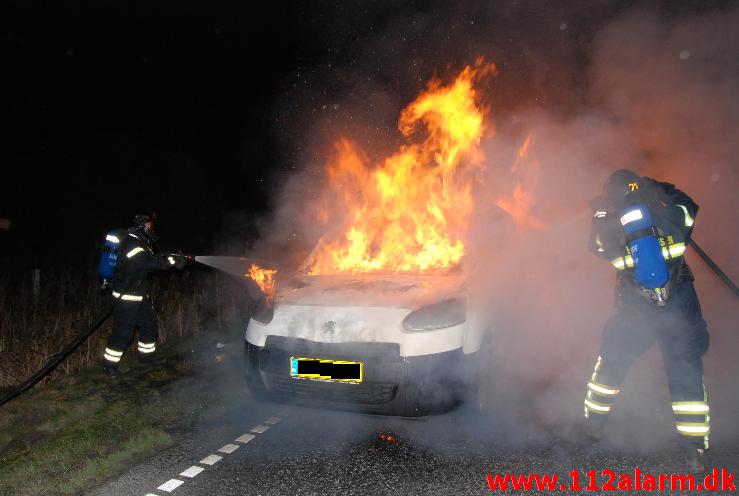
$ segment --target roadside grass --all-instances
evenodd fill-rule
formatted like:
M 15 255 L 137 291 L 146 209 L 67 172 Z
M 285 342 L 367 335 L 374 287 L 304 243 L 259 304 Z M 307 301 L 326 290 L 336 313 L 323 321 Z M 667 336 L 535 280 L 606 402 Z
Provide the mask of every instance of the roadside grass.
M 121 362 L 121 379 L 112 380 L 104 376 L 100 369 L 84 370 L 37 387 L 0 409 L 0 494 L 27 496 L 58 494 L 77 494 L 119 473 L 136 461 L 153 454 L 175 442 L 179 434 L 186 432 L 200 419 L 217 415 L 230 400 L 225 389 L 216 387 L 194 373 L 206 350 L 212 355 L 217 348 L 215 343 L 232 341 L 236 344 L 228 348 L 236 355 L 238 333 L 226 331 L 204 333 L 197 337 L 174 339 L 159 349 L 164 359 L 162 364 L 147 366 L 139 365 L 130 349 Z M 207 356 L 219 363 L 223 356 Z
M 112 303 L 111 295 L 100 291 L 97 274 L 77 268 L 47 270 L 39 276 L 38 285 L 32 284 L 31 274 L 0 275 L 0 388 L 17 386 L 43 366 L 68 343 L 105 313 Z M 203 267 L 196 266 L 181 272 L 160 274 L 155 280 L 152 297 L 159 324 L 159 343 L 165 343 L 170 339 L 198 335 L 205 329 L 221 328 L 244 319 L 251 302 L 240 281 Z M 110 332 L 111 321 L 109 320 L 78 349 L 63 361 L 57 369 L 44 379 L 45 384 L 63 376 L 96 366 Z

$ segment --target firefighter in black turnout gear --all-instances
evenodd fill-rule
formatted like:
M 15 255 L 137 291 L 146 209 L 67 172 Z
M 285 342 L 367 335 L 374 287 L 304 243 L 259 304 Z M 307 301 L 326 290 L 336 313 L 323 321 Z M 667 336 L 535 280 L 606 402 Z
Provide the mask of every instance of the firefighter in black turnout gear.
M 153 227 L 157 216 L 152 212 L 135 216 L 133 227 L 128 230 L 120 245 L 118 259 L 111 283 L 112 297 L 117 300 L 113 312 L 112 332 L 108 340 L 103 359 L 103 369 L 109 376 L 118 372 L 118 364 L 132 339 L 136 328 L 140 331 L 137 345 L 139 357 L 144 362 L 153 360 L 158 336 L 158 326 L 150 295 L 152 272 L 172 268 L 182 269 L 185 264 L 184 256 L 176 254 L 162 254 L 155 251 L 156 234 Z
M 617 271 L 615 313 L 607 320 L 603 332 L 601 349 L 587 387 L 584 408 L 590 441 L 597 440 L 629 369 L 636 359 L 656 342 L 660 345 L 666 370 L 677 432 L 686 450 L 688 469 L 693 472 L 703 471 L 703 455 L 709 443 L 709 406 L 703 380 L 702 355 L 708 350 L 709 336 L 693 283 L 694 278 L 683 256 L 689 242 L 698 207 L 691 198 L 671 184 L 639 176 L 630 170 L 619 170 L 612 174 L 606 182 L 602 196 L 593 200 L 594 217 L 592 221 L 591 250 L 611 263 Z M 645 262 L 645 245 L 640 244 L 643 239 L 653 242 L 655 267 L 661 265 L 664 271 L 664 286 L 647 288 L 639 279 L 638 264 Z M 649 223 L 650 216 L 652 225 L 629 231 L 631 222 Z

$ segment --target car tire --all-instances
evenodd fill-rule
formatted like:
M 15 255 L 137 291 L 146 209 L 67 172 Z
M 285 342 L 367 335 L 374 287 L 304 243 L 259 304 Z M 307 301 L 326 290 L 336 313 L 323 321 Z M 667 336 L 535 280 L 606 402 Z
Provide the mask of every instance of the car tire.
M 251 353 L 247 344 L 245 342 L 244 367 L 244 372 L 247 388 L 252 396 L 256 399 L 262 401 L 269 401 L 270 399 L 269 393 L 264 385 L 259 368 L 258 358 L 255 353 Z

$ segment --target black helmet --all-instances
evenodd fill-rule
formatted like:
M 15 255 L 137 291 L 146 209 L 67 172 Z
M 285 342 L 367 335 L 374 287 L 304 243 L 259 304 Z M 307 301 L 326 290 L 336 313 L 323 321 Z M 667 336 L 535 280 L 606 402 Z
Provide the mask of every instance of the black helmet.
M 133 229 L 146 237 L 148 242 L 155 242 L 156 240 L 155 226 L 157 218 L 157 215 L 155 211 L 151 209 L 146 209 L 143 213 L 137 214 L 133 219 Z
M 134 226 L 142 227 L 147 223 L 155 223 L 157 218 L 157 214 L 154 210 L 150 208 L 146 208 L 140 213 L 134 216 L 133 221 Z
M 616 208 L 620 208 L 624 205 L 626 197 L 639 189 L 639 182 L 640 176 L 631 170 L 625 169 L 619 169 L 611 174 L 605 182 L 603 190 L 603 195 L 607 203 L 611 206 Z

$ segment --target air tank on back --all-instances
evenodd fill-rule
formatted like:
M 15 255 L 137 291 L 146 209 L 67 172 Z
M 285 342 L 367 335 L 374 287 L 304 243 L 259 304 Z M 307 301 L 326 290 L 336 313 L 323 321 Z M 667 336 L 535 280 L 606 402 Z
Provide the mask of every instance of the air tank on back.
M 120 231 L 117 230 L 107 233 L 100 258 L 98 268 L 98 272 L 101 278 L 105 281 L 111 280 L 117 261 L 118 249 L 121 241 L 120 237 L 121 235 Z
M 626 241 L 632 256 L 634 263 L 636 281 L 645 288 L 651 290 L 657 290 L 663 287 L 668 282 L 669 273 L 667 265 L 651 213 L 646 204 L 634 204 L 622 209 L 620 220 L 626 235 Z

